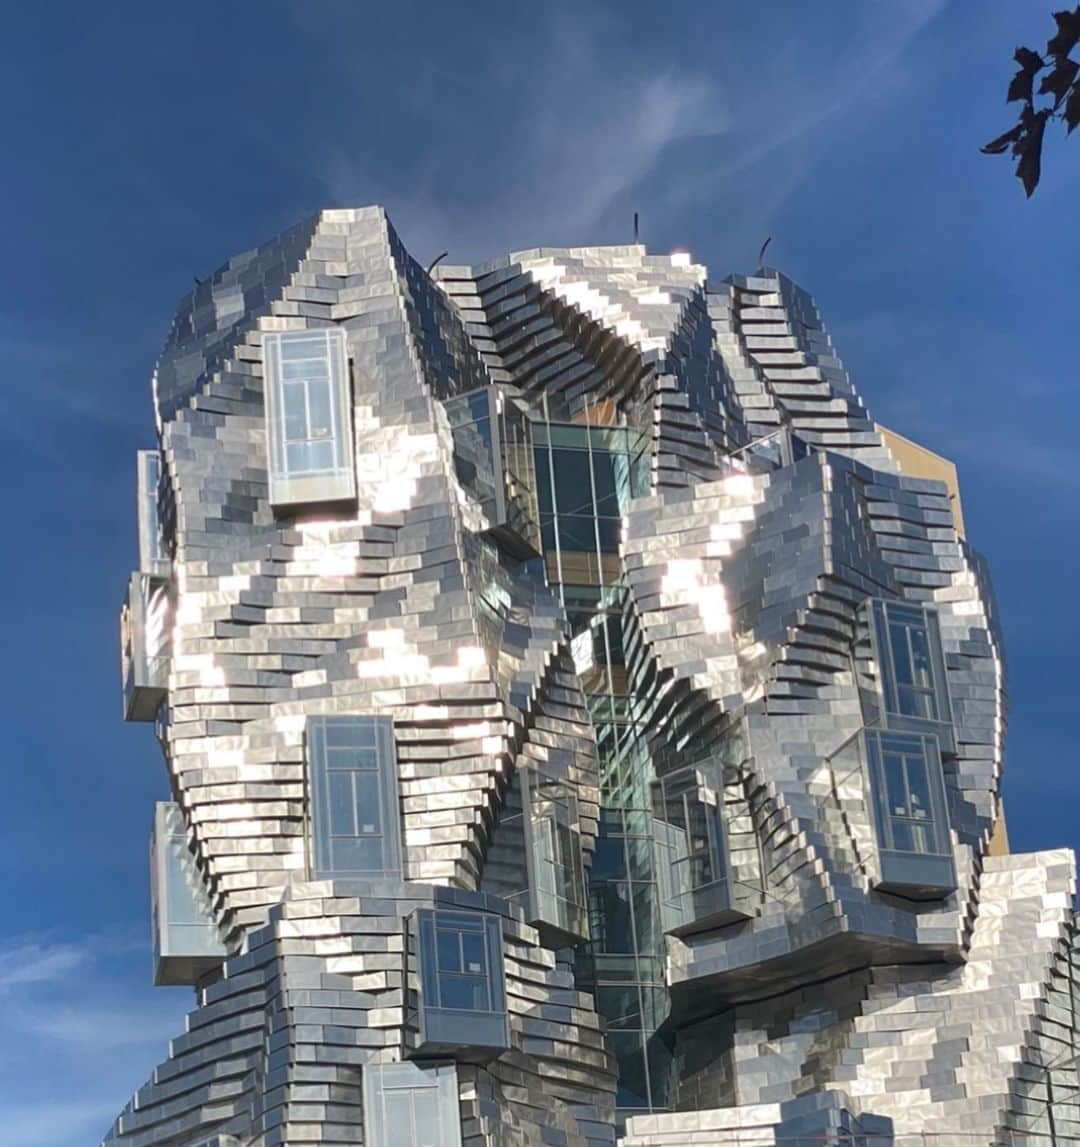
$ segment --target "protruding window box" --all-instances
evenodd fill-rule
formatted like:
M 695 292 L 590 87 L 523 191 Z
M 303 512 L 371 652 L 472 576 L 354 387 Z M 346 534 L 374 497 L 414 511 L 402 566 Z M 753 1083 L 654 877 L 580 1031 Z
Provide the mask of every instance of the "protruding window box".
M 514 866 L 515 874 L 521 878 L 521 887 L 506 894 L 506 899 L 522 907 L 527 922 L 537 928 L 545 945 L 554 948 L 573 946 L 588 937 L 588 914 L 577 799 L 567 784 L 534 768 L 523 768 L 517 773 L 518 785 L 512 799 L 520 799 L 520 804 L 507 810 L 498 824 L 500 835 L 505 833 L 512 851 L 516 852 L 524 840 L 524 862 Z M 515 825 L 521 825 L 521 833 L 514 832 Z
M 154 965 L 154 983 L 158 986 L 194 985 L 203 977 L 217 968 L 226 956 L 204 885 L 193 856 L 190 852 L 182 814 L 178 806 L 169 802 L 156 803 L 150 851 Z
M 955 735 L 937 612 L 934 607 L 897 600 L 871 599 L 864 604 L 864 623 L 869 629 L 876 672 L 876 692 L 864 696 L 865 722 L 868 727 L 883 727 L 891 730 L 935 734 L 944 752 L 955 753 Z
M 539 555 L 540 545 L 531 423 L 525 406 L 500 387 L 490 386 L 451 398 L 444 403 L 453 433 L 455 471 L 464 488 L 476 498 L 489 525 L 485 531 L 512 556 L 527 559 Z
M 488 1062 L 510 1047 L 500 918 L 490 913 L 444 909 L 418 909 L 411 918 L 411 940 L 415 957 L 416 984 L 410 999 L 410 1037 L 407 1051 L 412 1057 L 449 1056 L 465 1062 Z
M 156 450 L 137 451 L 139 567 L 140 571 L 166 581 L 170 575 L 170 561 L 164 545 L 158 510 L 158 490 L 161 479 L 161 453 Z
M 126 598 L 121 613 L 122 676 L 124 699 L 124 719 L 128 721 L 152 722 L 167 694 L 170 659 L 171 625 L 171 602 L 169 582 L 147 573 L 137 572 L 131 575 Z
M 664 931 L 679 936 L 727 925 L 750 917 L 740 899 L 733 895 L 730 859 L 723 815 L 723 794 L 718 765 L 689 766 L 667 775 L 654 783 L 654 836 L 657 858 L 657 874 Z
M 400 811 L 392 717 L 361 715 L 310 716 L 307 726 L 307 756 L 310 788 L 311 840 L 310 868 L 313 878 L 400 879 L 402 873 Z
M 878 890 L 916 900 L 939 899 L 955 890 L 956 883 L 940 749 L 934 735 L 865 730 L 861 736 L 870 780 L 879 865 Z
M 298 331 L 266 333 L 263 338 L 264 383 L 270 503 L 276 509 L 290 510 L 299 506 L 355 500 L 355 461 L 349 376 L 344 331 L 333 327 Z
M 363 1069 L 364 1141 L 370 1147 L 388 1147 L 392 1144 L 415 1145 L 422 1147 L 461 1147 L 461 1127 L 456 1068 L 454 1063 L 419 1063 L 407 1061 L 387 1064 L 366 1064 Z

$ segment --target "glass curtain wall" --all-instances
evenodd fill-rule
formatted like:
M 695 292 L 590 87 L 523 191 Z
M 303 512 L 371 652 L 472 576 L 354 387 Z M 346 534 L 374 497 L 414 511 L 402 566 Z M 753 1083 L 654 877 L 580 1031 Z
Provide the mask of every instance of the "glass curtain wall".
M 649 493 L 649 435 L 644 432 L 612 424 L 614 410 L 610 403 L 588 408 L 573 422 L 550 420 L 546 406 L 532 426 L 543 560 L 549 582 L 560 595 L 573 631 L 572 654 L 593 721 L 600 758 L 602 810 L 588 889 L 590 940 L 577 951 L 578 983 L 593 994 L 607 1025 L 620 1076 L 617 1104 L 620 1117 L 669 1107 L 671 1047 L 661 1028 L 668 1011 L 663 972 L 666 949 L 660 913 L 653 848 L 651 782 L 654 774 L 630 691 L 623 649 L 625 597 L 619 554 L 622 516 L 630 499 Z

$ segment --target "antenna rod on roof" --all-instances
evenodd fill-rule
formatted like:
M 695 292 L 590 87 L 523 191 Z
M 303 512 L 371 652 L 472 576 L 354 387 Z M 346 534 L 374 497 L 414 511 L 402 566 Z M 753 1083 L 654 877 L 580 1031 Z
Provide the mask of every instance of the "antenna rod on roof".
M 772 241 L 772 237 L 770 234 L 766 239 L 760 248 L 758 262 L 758 270 L 760 271 L 764 269 L 764 257 L 766 249 Z
M 633 217 L 633 235 L 635 244 L 639 243 L 639 214 L 635 210 Z
M 448 251 L 444 251 L 435 258 L 429 265 L 426 272 L 429 277 L 432 271 L 441 260 L 448 256 Z

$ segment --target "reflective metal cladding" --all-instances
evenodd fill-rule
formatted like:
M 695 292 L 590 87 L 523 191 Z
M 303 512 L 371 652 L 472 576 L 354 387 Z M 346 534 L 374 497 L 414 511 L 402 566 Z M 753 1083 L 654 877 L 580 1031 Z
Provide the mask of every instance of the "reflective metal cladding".
M 808 295 L 776 270 L 715 282 L 687 255 L 650 255 L 640 246 L 528 250 L 476 267 L 424 269 L 409 256 L 379 207 L 327 211 L 222 267 L 182 302 L 153 379 L 158 446 L 138 455 L 139 561 L 122 615 L 125 719 L 154 723 L 173 799 L 156 807 L 152 845 L 155 982 L 194 989 L 187 1027 L 104 1139 L 116 1147 L 274 1147 L 318 1143 L 459 1147 L 834 1144 L 1047 1145 L 1079 1138 L 1072 853 L 1008 854 L 1000 795 L 1007 710 L 1003 647 L 984 562 L 964 538 L 949 464 L 873 423 Z

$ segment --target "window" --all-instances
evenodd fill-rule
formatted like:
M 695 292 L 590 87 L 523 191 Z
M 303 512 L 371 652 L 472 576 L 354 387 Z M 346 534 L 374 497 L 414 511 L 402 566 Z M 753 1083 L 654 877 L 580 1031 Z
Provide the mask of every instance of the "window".
M 126 599 L 121 612 L 121 661 L 124 697 L 124 718 L 128 721 L 153 722 L 158 710 L 167 693 L 171 650 L 172 601 L 168 582 L 146 573 L 136 572 L 131 575 Z
M 344 332 L 333 328 L 265 334 L 263 342 L 270 499 L 274 506 L 350 499 L 356 495 L 348 369 Z
M 953 749 L 952 717 L 937 614 L 933 608 L 900 601 L 873 600 L 871 604 L 873 645 L 879 676 L 884 723 L 888 728 L 932 731 L 938 734 L 946 751 Z
M 726 835 L 723 820 L 723 793 L 717 769 L 711 765 L 680 769 L 660 779 L 654 786 L 654 832 L 658 852 L 657 869 L 665 930 L 679 935 L 745 918 L 745 914 L 732 906 Z
M 500 387 L 490 386 L 448 399 L 445 404 L 453 435 L 455 472 L 463 487 L 476 498 L 489 524 L 487 531 L 515 557 L 524 558 L 535 556 L 539 547 L 530 425 L 526 409 Z
M 179 806 L 169 802 L 158 802 L 155 807 L 154 825 L 151 840 L 151 883 L 155 985 L 194 985 L 200 977 L 217 967 L 226 956 L 215 923 L 211 905 L 194 858 L 188 848 L 187 832 Z
M 392 718 L 371 716 L 321 716 L 308 718 L 307 747 L 311 803 L 312 839 L 312 869 L 314 877 L 401 877 L 400 814 Z
M 587 933 L 587 905 L 576 796 L 567 784 L 530 766 L 517 771 L 488 853 L 483 889 L 522 906 L 527 922 L 537 928 L 545 945 L 554 948 L 576 945 Z
M 935 736 L 867 730 L 864 739 L 871 782 L 883 888 L 919 898 L 930 898 L 956 887 L 940 750 Z
M 534 427 L 536 477 L 542 542 L 552 581 L 607 585 L 618 579 L 617 555 L 621 533 L 621 517 L 630 499 L 648 492 L 649 473 L 648 438 L 642 433 L 617 427 L 538 423 Z
M 500 917 L 487 913 L 423 908 L 415 913 L 415 935 L 419 960 L 419 984 L 417 1018 L 420 1042 L 415 1054 L 446 1052 L 474 1059 L 491 1059 L 509 1046 Z
M 390 1147 L 397 1144 L 407 1144 L 411 1147 L 460 1147 L 460 1115 L 455 1064 L 418 1064 L 411 1061 L 388 1064 L 370 1064 L 363 1067 L 364 1103 L 364 1140 L 366 1147 Z
M 145 573 L 167 577 L 169 561 L 164 548 L 158 513 L 158 490 L 161 474 L 161 454 L 157 451 L 139 451 L 137 455 L 138 505 L 138 528 L 140 561 L 139 570 Z

